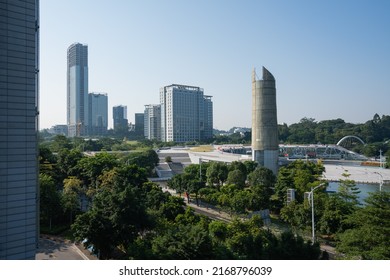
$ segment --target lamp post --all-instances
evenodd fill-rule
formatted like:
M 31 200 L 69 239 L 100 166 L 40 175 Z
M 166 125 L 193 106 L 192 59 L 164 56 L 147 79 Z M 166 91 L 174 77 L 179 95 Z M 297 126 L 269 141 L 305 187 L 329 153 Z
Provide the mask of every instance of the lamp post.
M 199 157 L 199 165 L 200 173 L 199 177 L 200 175 L 199 181 L 202 181 L 202 172 L 201 167 L 202 159 L 203 158 Z
M 321 183 L 321 184 L 313 188 L 312 186 L 311 188 L 311 192 L 309 192 L 309 203 L 311 204 L 312 216 L 312 242 L 314 245 L 315 239 L 315 229 L 314 212 L 314 190 L 325 185 L 325 183 Z
M 382 174 L 381 174 L 378 172 L 373 172 L 376 174 L 380 175 L 381 178 L 379 184 L 379 190 L 381 193 L 382 189 L 383 183 L 383 178 Z

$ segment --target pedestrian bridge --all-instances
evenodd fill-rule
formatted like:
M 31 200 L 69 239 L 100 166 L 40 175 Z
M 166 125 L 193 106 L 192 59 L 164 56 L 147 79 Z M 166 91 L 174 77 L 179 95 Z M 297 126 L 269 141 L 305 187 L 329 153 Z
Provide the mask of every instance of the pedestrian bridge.
M 337 145 L 309 144 L 311 145 L 279 145 L 280 156 L 289 158 L 290 159 L 308 159 L 312 158 L 323 159 L 329 159 L 338 160 L 342 159 L 349 160 L 367 160 L 367 157 L 364 156 L 349 150 L 341 146 Z

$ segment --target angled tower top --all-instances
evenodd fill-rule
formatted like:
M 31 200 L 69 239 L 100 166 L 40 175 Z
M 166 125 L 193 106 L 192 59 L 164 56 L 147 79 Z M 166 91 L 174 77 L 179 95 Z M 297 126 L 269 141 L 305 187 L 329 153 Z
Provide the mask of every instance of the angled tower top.
M 263 66 L 263 80 L 274 81 L 275 81 L 275 79 L 273 75 Z

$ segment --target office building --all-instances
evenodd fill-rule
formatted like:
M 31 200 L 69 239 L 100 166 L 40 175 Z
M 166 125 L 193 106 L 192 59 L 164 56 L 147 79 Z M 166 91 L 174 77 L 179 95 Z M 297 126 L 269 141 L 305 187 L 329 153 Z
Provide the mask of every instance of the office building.
M 68 126 L 66 125 L 56 125 L 52 126 L 49 130 L 49 133 L 57 135 L 62 135 L 67 136 L 68 132 Z
M 123 132 L 127 132 L 128 130 L 127 108 L 126 106 L 125 106 L 119 105 L 113 107 L 113 123 L 114 131 L 119 132 L 119 131 Z
M 161 140 L 161 105 L 145 105 L 144 116 L 144 137 L 150 140 L 156 139 L 154 140 Z
M 68 136 L 71 137 L 88 135 L 89 123 L 89 116 L 88 83 L 88 46 L 78 43 L 74 43 L 67 49 L 67 114 Z
M 10 0 L 0 0 L 0 130 L 0 260 L 35 259 L 36 249 L 38 244 L 39 230 L 39 197 L 38 174 L 38 101 L 39 45 L 39 0 L 16 1 Z M 14 277 L 3 275 L 4 279 Z
M 106 93 L 89 93 L 89 134 L 93 136 L 101 136 L 107 134 L 108 120 L 108 98 Z
M 212 139 L 213 137 L 213 106 L 212 99 L 211 101 L 212 96 L 206 96 L 205 94 L 204 99 L 204 128 L 203 135 L 201 135 L 201 139 L 205 140 Z
M 213 122 L 212 113 L 212 105 L 211 96 L 204 96 L 204 91 L 200 87 L 172 84 L 172 85 L 164 87 L 160 89 L 161 119 L 161 139 L 166 142 L 173 141 L 178 142 L 199 141 L 206 140 L 212 133 Z
M 255 70 L 253 70 L 252 77 L 252 160 L 258 162 L 260 166 L 263 166 L 271 170 L 276 175 L 278 171 L 278 163 L 279 147 L 277 117 L 276 92 L 275 79 L 271 73 L 263 66 L 263 75 L 262 80 L 257 80 Z
M 144 113 L 135 113 L 135 134 L 138 135 L 144 135 Z

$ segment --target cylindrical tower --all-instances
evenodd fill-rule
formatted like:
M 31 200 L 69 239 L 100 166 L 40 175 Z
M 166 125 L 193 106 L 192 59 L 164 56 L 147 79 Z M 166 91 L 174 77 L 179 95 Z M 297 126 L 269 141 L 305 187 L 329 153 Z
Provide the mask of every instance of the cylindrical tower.
M 256 73 L 253 69 L 252 78 L 252 160 L 258 162 L 260 166 L 263 166 L 271 170 L 276 176 L 278 169 L 278 161 L 279 149 L 277 117 L 276 94 L 275 80 L 272 74 L 263 66 L 263 80 L 256 80 Z

